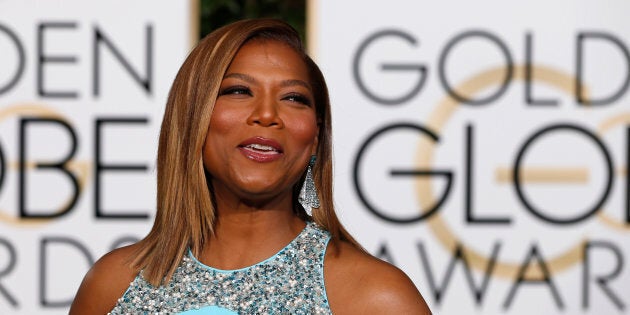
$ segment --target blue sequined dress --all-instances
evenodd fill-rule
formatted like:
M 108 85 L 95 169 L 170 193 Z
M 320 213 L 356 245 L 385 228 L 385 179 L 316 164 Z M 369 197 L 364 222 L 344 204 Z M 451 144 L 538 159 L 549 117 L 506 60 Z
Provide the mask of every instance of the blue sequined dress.
M 331 314 L 324 285 L 323 269 L 324 257 L 330 237 L 329 233 L 321 229 L 314 222 L 308 222 L 302 232 L 284 248 L 273 256 L 255 265 L 236 270 L 220 270 L 202 264 L 190 252 L 181 262 L 169 283 L 156 288 L 144 280 L 141 273 L 137 276 L 109 314 L 182 314 L 186 315 L 221 314 Z

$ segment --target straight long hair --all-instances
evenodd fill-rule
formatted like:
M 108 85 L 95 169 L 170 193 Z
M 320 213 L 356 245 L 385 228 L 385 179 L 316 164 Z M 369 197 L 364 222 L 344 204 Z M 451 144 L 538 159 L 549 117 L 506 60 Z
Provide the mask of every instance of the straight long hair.
M 202 39 L 189 55 L 178 72 L 169 93 L 160 133 L 157 162 L 157 212 L 151 232 L 138 244 L 138 249 L 131 262 L 132 267 L 143 271 L 143 277 L 155 286 L 167 283 L 189 248 L 198 257 L 204 245 L 214 233 L 216 214 L 211 191 L 203 164 L 202 153 L 212 113 L 222 79 L 239 48 L 251 39 L 260 40 L 278 41 L 288 45 L 301 55 L 308 69 L 314 96 L 319 127 L 317 158 L 313 173 L 321 204 L 320 208 L 313 211 L 312 220 L 331 234 L 333 245 L 346 241 L 361 249 L 358 244 L 341 225 L 335 213 L 333 199 L 333 183 L 330 103 L 327 87 L 320 69 L 305 52 L 298 34 L 294 29 L 283 21 L 272 19 L 255 19 L 236 22 L 218 29 Z M 297 201 L 301 180 L 293 189 L 293 208 L 297 215 L 306 220 L 310 220 Z

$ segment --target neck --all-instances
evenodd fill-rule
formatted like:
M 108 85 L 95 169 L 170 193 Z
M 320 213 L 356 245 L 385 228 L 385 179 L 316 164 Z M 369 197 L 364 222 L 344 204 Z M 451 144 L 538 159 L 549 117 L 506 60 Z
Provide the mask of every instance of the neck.
M 203 263 L 219 269 L 237 269 L 255 264 L 272 256 L 284 247 L 296 237 L 304 227 L 305 223 L 295 215 L 292 209 L 292 199 L 289 195 L 282 198 L 263 203 L 242 202 L 242 199 L 229 201 L 217 195 L 216 202 L 217 219 L 213 235 L 207 243 L 200 258 Z
M 285 234 L 292 234 L 296 229 L 301 230 L 304 224 L 293 212 L 291 208 L 286 209 L 260 209 L 247 207 L 234 210 L 221 210 L 217 209 L 217 219 L 214 236 L 211 239 L 215 241 L 231 241 L 235 242 L 244 241 L 253 241 Z

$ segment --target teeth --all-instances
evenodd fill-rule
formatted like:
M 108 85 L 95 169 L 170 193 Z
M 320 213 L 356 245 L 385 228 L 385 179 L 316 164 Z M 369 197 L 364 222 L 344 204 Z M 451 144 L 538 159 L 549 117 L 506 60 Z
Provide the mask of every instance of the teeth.
M 259 144 L 250 144 L 245 147 L 257 150 L 266 151 L 277 151 L 271 146 Z

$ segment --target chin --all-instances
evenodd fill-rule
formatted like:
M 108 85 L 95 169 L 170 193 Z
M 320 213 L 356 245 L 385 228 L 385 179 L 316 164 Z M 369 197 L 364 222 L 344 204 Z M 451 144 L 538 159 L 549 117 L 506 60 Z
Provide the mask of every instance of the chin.
M 269 185 L 251 185 L 248 187 L 243 187 L 242 191 L 241 199 L 255 201 L 260 201 L 265 202 L 273 200 L 271 199 L 281 198 L 287 196 L 291 196 L 293 191 L 292 186 L 287 189 L 279 189 L 276 187 L 269 187 Z

